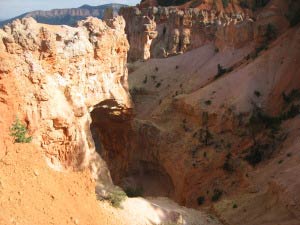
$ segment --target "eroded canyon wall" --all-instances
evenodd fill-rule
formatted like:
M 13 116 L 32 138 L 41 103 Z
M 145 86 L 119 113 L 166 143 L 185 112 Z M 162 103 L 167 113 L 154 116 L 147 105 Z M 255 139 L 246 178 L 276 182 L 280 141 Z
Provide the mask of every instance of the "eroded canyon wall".
M 95 152 L 94 144 L 90 130 L 91 119 L 90 112 L 95 105 L 107 99 L 113 99 L 125 108 L 131 108 L 131 102 L 127 87 L 127 52 L 129 47 L 124 30 L 126 21 L 121 17 L 117 17 L 112 20 L 105 22 L 95 18 L 89 18 L 79 22 L 76 28 L 65 26 L 54 26 L 37 23 L 34 19 L 30 18 L 15 21 L 0 30 L 0 55 L 1 59 L 0 70 L 1 103 L 7 105 L 12 101 L 18 101 L 17 109 L 10 114 L 26 122 L 30 133 L 33 137 L 33 142 L 41 146 L 49 160 L 49 164 L 58 169 L 67 168 L 77 169 L 90 166 L 96 177 L 100 175 L 109 182 L 110 176 L 105 164 Z
M 178 54 L 183 53 L 189 50 L 194 49 L 214 41 L 220 37 L 216 32 L 224 32 L 224 27 L 230 26 L 238 30 L 237 33 L 245 27 L 250 30 L 252 21 L 249 16 L 241 12 L 230 14 L 222 13 L 212 10 L 210 11 L 200 10 L 196 8 L 182 9 L 163 7 L 151 7 L 146 9 L 130 8 L 122 8 L 119 14 L 123 15 L 126 21 L 126 33 L 128 34 L 129 44 L 138 43 L 140 44 L 129 51 L 129 59 L 133 60 L 140 59 L 145 60 L 150 58 L 165 57 Z M 244 32 L 244 34 L 226 43 L 229 47 L 237 47 L 252 40 L 253 38 L 253 31 Z M 143 32 L 146 28 L 147 32 Z
M 268 25 L 271 24 L 277 32 L 282 33 L 288 25 L 286 17 L 289 2 L 286 2 L 273 0 L 261 10 L 254 9 L 253 2 L 249 2 L 246 6 L 239 2 L 233 4 L 229 3 L 226 7 L 219 1 L 215 5 L 211 2 L 202 2 L 198 7 L 190 8 L 190 4 L 183 5 L 179 7 L 164 7 L 153 4 L 149 8 L 145 2 L 138 7 L 133 7 L 121 8 L 120 13 L 126 19 L 126 31 L 130 46 L 134 46 L 129 52 L 129 61 L 135 61 L 139 59 L 144 60 L 151 58 L 160 58 L 177 55 L 202 46 L 209 43 L 213 43 L 218 51 L 227 48 L 240 48 L 254 40 L 258 46 L 263 42 L 263 38 L 267 30 Z

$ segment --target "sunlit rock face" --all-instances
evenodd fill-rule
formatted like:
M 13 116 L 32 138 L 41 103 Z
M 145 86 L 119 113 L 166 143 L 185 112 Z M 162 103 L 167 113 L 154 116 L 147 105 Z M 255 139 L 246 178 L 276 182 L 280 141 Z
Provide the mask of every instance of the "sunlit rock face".
M 105 164 L 96 153 L 90 130 L 91 119 L 90 112 L 94 105 L 108 99 L 113 99 L 127 108 L 131 108 L 131 101 L 127 89 L 127 71 L 126 64 L 129 45 L 124 31 L 125 23 L 123 17 L 117 17 L 112 20 L 105 22 L 95 18 L 89 18 L 79 22 L 76 28 L 65 26 L 52 26 L 38 23 L 31 18 L 15 21 L 0 30 L 0 55 L 1 59 L 0 72 L 0 77 L 7 86 L 9 81 L 15 90 L 11 97 L 21 97 L 22 101 L 17 112 L 11 112 L 26 122 L 34 142 L 41 145 L 51 165 L 57 168 L 73 168 L 77 169 L 88 166 L 92 168 L 96 177 L 99 172 L 110 181 L 109 174 Z
M 140 9 L 135 6 L 130 8 L 122 8 L 119 14 L 123 15 L 126 21 L 126 31 L 131 48 L 129 52 L 129 60 L 134 61 L 138 59 L 146 60 L 151 57 L 156 58 L 166 57 L 183 53 L 192 49 L 200 47 L 208 43 L 216 41 L 219 48 L 230 47 L 238 47 L 253 40 L 253 22 L 250 17 L 242 12 L 237 12 L 230 14 L 222 13 L 212 10 L 208 11 L 195 8 L 186 9 L 182 9 L 166 7 L 152 7 Z

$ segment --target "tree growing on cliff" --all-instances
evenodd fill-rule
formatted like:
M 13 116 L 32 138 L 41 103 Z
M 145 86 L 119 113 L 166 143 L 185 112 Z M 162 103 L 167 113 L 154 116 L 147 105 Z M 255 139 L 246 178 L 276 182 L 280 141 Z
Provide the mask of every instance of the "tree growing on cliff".
M 15 121 L 12 125 L 10 129 L 11 133 L 11 136 L 13 136 L 15 140 L 15 143 L 30 143 L 32 141 L 32 137 L 27 137 L 27 129 L 25 125 L 21 123 L 19 119 L 17 117 Z

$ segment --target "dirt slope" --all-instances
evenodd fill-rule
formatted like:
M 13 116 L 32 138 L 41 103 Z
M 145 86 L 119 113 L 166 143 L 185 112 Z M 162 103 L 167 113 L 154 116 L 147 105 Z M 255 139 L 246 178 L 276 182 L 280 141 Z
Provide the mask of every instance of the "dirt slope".
M 1 156 L 0 165 L 1 163 L 0 178 L 0 206 L 1 210 L 0 217 L 0 224 L 6 225 L 13 224 L 27 225 L 38 224 L 59 224 L 63 225 L 68 224 L 84 224 L 88 225 L 123 224 L 121 220 L 115 216 L 111 216 L 106 209 L 100 206 L 94 193 L 94 184 L 88 172 L 56 172 L 50 169 L 46 164 L 41 152 L 33 144 L 16 144 L 10 146 L 6 149 L 0 149 L 6 153 Z

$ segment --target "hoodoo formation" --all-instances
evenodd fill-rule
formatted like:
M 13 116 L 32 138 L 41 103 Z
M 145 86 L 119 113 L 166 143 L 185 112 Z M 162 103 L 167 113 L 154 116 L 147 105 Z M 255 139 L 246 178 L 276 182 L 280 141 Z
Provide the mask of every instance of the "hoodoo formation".
M 78 21 L 76 26 L 39 24 L 32 18 L 17 19 L 0 29 L 0 197 L 0 224 L 107 224 L 142 225 L 147 224 L 210 225 L 274 225 L 300 225 L 300 155 L 298 138 L 300 134 L 300 2 L 296 0 L 230 0 L 176 1 L 144 0 L 135 7 L 123 7 L 114 18 L 108 17 L 103 20 L 91 17 Z

